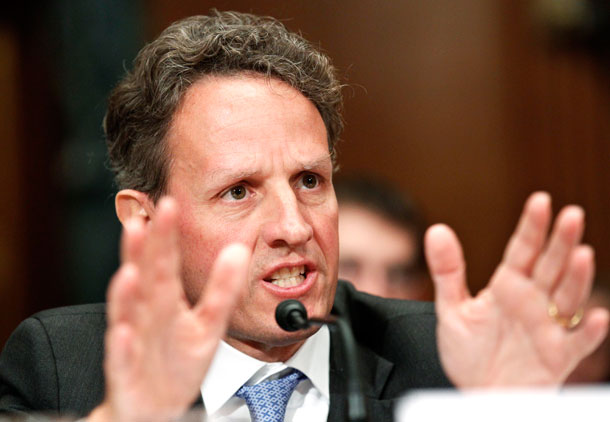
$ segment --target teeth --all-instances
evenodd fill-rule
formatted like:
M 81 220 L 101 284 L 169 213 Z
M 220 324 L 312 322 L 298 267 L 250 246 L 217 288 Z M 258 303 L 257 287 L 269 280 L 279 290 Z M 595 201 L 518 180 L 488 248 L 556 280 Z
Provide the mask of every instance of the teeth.
M 292 287 L 296 286 L 300 284 L 304 281 L 305 277 L 301 275 L 300 275 L 296 277 L 291 277 L 273 280 L 272 283 L 273 284 L 277 286 L 286 288 L 287 287 Z
M 305 274 L 305 266 L 296 266 L 289 268 L 285 267 L 277 271 L 270 276 L 270 279 L 273 284 L 280 287 L 293 287 L 298 285 L 302 283 L 305 279 L 304 272 Z
M 285 278 L 297 277 L 304 274 L 305 270 L 304 266 L 296 266 L 289 268 L 285 267 L 277 271 L 270 276 L 270 280 L 287 279 Z

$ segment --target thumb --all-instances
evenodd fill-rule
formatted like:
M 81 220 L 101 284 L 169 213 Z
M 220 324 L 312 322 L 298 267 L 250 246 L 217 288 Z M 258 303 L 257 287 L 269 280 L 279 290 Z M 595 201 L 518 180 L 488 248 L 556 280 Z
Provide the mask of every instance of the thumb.
M 443 224 L 436 224 L 429 228 L 425 234 L 424 243 L 426 258 L 433 282 L 435 286 L 435 298 L 437 310 L 441 310 L 446 307 L 452 307 L 457 305 L 462 301 L 470 298 L 470 294 L 466 285 L 465 268 L 465 264 L 461 245 L 455 233 L 447 226 Z

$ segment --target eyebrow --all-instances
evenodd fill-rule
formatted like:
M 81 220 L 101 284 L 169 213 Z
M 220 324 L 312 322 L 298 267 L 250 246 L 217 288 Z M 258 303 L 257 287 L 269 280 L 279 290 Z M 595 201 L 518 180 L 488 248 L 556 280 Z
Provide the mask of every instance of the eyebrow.
M 208 175 L 208 179 L 213 183 L 219 183 L 227 179 L 236 180 L 248 179 L 254 176 L 260 172 L 256 171 L 239 171 L 229 168 L 224 169 L 216 169 L 211 171 Z
M 213 183 L 222 182 L 227 179 L 236 180 L 241 180 L 250 178 L 260 173 L 258 170 L 238 170 L 230 168 L 212 169 L 208 175 L 208 179 Z M 330 154 L 317 159 L 306 162 L 301 162 L 300 167 L 304 170 L 309 170 L 322 169 L 327 167 L 332 170 L 332 163 L 330 159 Z
M 332 161 L 330 157 L 330 153 L 320 158 L 312 161 L 308 163 L 303 163 L 302 166 L 304 170 L 309 170 L 322 168 L 326 167 L 330 167 L 332 171 Z

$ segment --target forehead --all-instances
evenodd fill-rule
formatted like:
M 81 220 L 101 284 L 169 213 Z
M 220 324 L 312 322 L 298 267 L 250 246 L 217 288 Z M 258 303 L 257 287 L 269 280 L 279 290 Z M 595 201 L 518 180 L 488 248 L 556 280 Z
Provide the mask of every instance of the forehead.
M 278 149 L 287 150 L 294 158 L 311 156 L 316 153 L 316 160 L 329 155 L 325 125 L 315 105 L 295 89 L 283 82 L 272 78 L 247 74 L 233 76 L 208 76 L 195 83 L 187 90 L 181 103 L 174 115 L 168 136 L 168 141 L 172 162 L 191 162 L 197 157 L 197 165 L 209 167 L 224 162 L 230 167 L 247 153 L 251 157 L 262 156 Z

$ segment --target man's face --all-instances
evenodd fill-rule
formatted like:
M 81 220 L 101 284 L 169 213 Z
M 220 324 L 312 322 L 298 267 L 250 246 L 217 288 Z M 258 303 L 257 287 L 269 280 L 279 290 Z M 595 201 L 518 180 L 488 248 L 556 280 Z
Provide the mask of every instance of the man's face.
M 413 233 L 403 227 L 360 205 L 347 203 L 339 206 L 339 232 L 340 244 L 339 277 L 353 283 L 358 290 L 384 297 L 422 300 L 429 299 L 428 292 L 429 283 L 423 275 L 415 271 L 416 241 Z
M 171 160 L 167 193 L 176 199 L 180 208 L 179 225 L 184 289 L 189 301 L 196 302 L 220 250 L 229 243 L 240 242 L 247 246 L 252 254 L 247 287 L 240 298 L 229 325 L 227 342 L 250 354 L 273 347 L 299 344 L 305 337 L 304 333 L 286 333 L 277 326 L 274 317 L 276 305 L 287 298 L 296 298 L 303 302 L 310 316 L 325 316 L 331 310 L 336 285 L 338 252 L 337 205 L 332 182 L 332 168 L 324 123 L 315 106 L 300 93 L 283 82 L 245 75 L 206 77 L 190 87 L 174 117 L 168 138 Z

